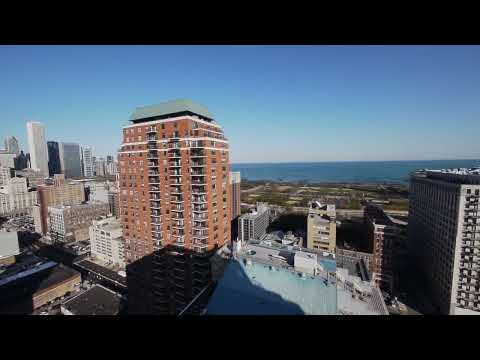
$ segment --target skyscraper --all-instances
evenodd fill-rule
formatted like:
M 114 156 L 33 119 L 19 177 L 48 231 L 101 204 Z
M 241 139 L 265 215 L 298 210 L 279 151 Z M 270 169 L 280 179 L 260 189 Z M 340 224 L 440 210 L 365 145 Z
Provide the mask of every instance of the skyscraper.
M 29 147 L 30 151 L 31 168 L 39 170 L 47 177 L 49 173 L 48 164 L 48 156 L 46 140 L 44 127 L 42 123 L 38 122 L 27 122 L 27 134 Z
M 62 173 L 61 168 L 61 163 L 60 159 L 59 146 L 58 142 L 50 141 L 48 141 L 47 143 L 49 162 L 48 160 L 49 172 L 49 176 L 53 177 L 56 174 L 60 174 Z
M 59 147 L 60 159 L 61 164 L 62 172 L 65 176 L 65 178 L 80 177 L 82 176 L 82 167 L 80 157 L 80 148 L 78 144 L 74 143 L 60 143 Z
M 231 203 L 232 219 L 236 219 L 241 213 L 241 177 L 240 172 L 230 172 L 230 180 L 232 199 Z
M 96 158 L 95 165 L 95 175 L 98 176 L 105 176 L 105 159 L 103 158 Z
M 417 172 L 411 176 L 409 193 L 409 213 L 408 230 L 409 252 L 415 255 L 423 276 L 427 281 L 427 285 L 432 301 L 442 314 L 480 314 L 480 250 L 480 169 L 454 169 L 448 170 Z
M 230 223 L 229 146 L 222 130 L 205 107 L 187 100 L 179 100 L 136 109 L 130 120 L 133 124 L 123 129 L 123 143 L 120 152 L 120 213 L 124 231 L 127 266 L 127 281 L 129 289 L 129 312 L 136 313 L 174 314 L 181 311 L 211 280 L 211 269 L 210 258 L 216 249 L 230 240 Z
M 20 152 L 18 141 L 14 136 L 8 136 L 5 140 L 5 149 L 8 153 L 12 153 L 18 156 Z
M 82 149 L 83 159 L 83 165 L 84 177 L 93 177 L 94 175 L 94 170 L 93 159 L 92 148 L 88 146 Z

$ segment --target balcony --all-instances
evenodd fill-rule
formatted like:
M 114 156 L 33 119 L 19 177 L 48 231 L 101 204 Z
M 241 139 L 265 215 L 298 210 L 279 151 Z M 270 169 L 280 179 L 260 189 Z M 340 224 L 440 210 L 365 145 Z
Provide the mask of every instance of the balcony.
M 150 141 L 147 145 L 147 149 L 150 150 L 157 150 L 157 144 L 155 143 L 150 143 Z
M 206 146 L 205 145 L 204 141 L 200 140 L 195 140 L 197 141 L 192 141 L 191 146 L 192 149 L 202 148 Z M 190 150 L 193 151 L 195 150 Z
M 150 205 L 151 209 L 161 209 L 161 206 L 159 201 L 151 201 Z
M 193 189 L 191 193 L 194 195 L 205 195 L 206 193 L 205 189 L 198 188 L 194 188 L 196 189 Z
M 156 134 L 157 132 L 156 127 L 152 126 L 150 126 L 147 130 L 147 134 Z
M 156 217 L 152 219 L 151 220 L 151 224 L 154 225 L 161 225 L 162 223 L 161 219 L 160 219 Z
M 152 234 L 152 239 L 159 241 L 163 240 L 163 238 L 161 234 L 155 233 L 156 234 Z
M 158 193 L 154 193 L 154 194 L 150 196 L 150 201 L 157 201 L 161 200 L 160 195 Z
M 193 158 L 204 158 L 206 157 L 206 153 L 203 151 L 194 151 L 192 150 L 190 154 L 190 157 Z
M 179 159 L 181 158 L 181 154 L 179 150 L 172 150 L 172 151 L 168 153 L 168 158 L 171 159 Z
M 150 142 L 155 142 L 155 144 L 157 139 L 155 134 L 147 134 L 147 141 Z
M 197 204 L 203 204 L 207 203 L 207 201 L 206 197 L 193 197 L 192 199 L 192 203 Z
M 149 192 L 152 193 L 160 193 L 160 188 L 156 186 L 152 186 L 149 188 Z
M 154 233 L 159 233 L 161 234 L 163 230 L 161 226 L 154 226 L 156 225 L 152 226 L 152 230 L 150 230 Z
M 158 154 L 156 150 L 150 150 L 147 155 L 147 160 L 158 160 Z
M 205 162 L 193 161 L 190 164 L 190 165 L 192 168 L 195 167 L 205 167 Z
M 160 218 L 161 216 L 161 212 L 158 210 L 152 210 L 151 212 L 151 216 L 156 218 Z
M 182 188 L 170 188 L 170 194 L 175 195 L 182 195 L 183 193 L 181 189 Z
M 192 169 L 191 174 L 190 172 L 191 176 L 205 176 L 205 171 L 204 173 L 203 169 Z
M 208 217 L 207 214 L 193 214 L 193 220 L 198 221 L 199 221 L 203 222 L 208 221 Z
M 175 213 L 173 215 L 172 213 L 171 219 L 184 219 L 184 218 L 183 214 Z
M 199 186 L 204 186 L 208 185 L 206 184 L 204 179 L 202 180 L 193 180 L 191 181 L 192 185 Z
M 175 177 L 178 178 L 182 176 L 181 172 L 179 171 L 170 171 L 169 174 L 171 177 Z
M 159 166 L 158 161 L 149 161 L 148 163 L 148 167 L 151 168 L 158 168 Z
M 159 176 L 153 176 L 148 178 L 150 179 L 148 180 L 150 185 L 160 185 L 160 180 Z
M 169 167 L 172 168 L 180 168 L 181 166 L 181 161 L 170 161 L 169 163 Z
M 183 206 L 177 206 L 173 208 L 170 210 L 173 212 L 183 212 L 185 210 Z

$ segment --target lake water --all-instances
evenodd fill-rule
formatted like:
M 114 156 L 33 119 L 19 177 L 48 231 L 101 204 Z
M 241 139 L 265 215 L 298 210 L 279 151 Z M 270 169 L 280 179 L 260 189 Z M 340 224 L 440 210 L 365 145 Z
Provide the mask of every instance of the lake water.
M 480 166 L 480 160 L 431 160 L 429 161 L 385 161 L 339 162 L 295 163 L 253 163 L 231 164 L 232 171 L 241 171 L 241 177 L 250 180 L 295 181 L 304 181 L 313 183 L 328 182 L 351 183 L 404 183 L 408 182 L 409 174 L 413 171 L 420 169 L 437 169 L 467 167 L 476 167 Z

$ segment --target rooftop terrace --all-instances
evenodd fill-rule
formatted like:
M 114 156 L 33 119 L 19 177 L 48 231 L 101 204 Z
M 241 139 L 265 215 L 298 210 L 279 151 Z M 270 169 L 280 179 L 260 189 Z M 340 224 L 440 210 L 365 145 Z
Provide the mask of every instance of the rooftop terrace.
M 134 123 L 138 123 L 150 120 L 172 117 L 174 115 L 191 114 L 199 116 L 208 121 L 213 121 L 213 116 L 206 107 L 187 99 L 179 99 L 148 106 L 141 107 L 137 107 L 129 120 Z

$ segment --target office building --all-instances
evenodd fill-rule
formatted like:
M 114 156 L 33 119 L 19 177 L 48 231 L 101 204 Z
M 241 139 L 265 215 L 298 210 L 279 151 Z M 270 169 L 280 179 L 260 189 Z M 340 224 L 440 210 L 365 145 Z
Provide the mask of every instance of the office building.
M 132 124 L 123 128 L 123 145 L 119 154 L 121 219 L 123 223 L 127 264 L 127 281 L 129 289 L 129 312 L 136 313 L 176 314 L 211 281 L 210 255 L 230 240 L 230 218 L 229 153 L 228 144 L 221 127 L 205 107 L 187 100 L 180 100 L 136 109 L 130 120 Z
M 318 201 L 311 201 L 308 205 L 309 207 L 307 221 L 307 248 L 310 249 L 322 251 L 335 252 L 336 244 L 336 209 L 334 204 L 323 204 Z
M 240 172 L 230 172 L 230 180 L 232 199 L 231 205 L 232 216 L 232 220 L 234 220 L 239 216 L 241 215 L 241 177 Z
M 5 167 L 11 168 L 15 168 L 15 161 L 16 155 L 12 153 L 8 153 L 3 151 L 0 151 L 0 166 Z
M 70 299 L 61 305 L 61 313 L 64 315 L 95 315 L 99 316 L 104 315 L 118 315 L 121 308 L 121 298 L 116 293 L 101 285 L 96 285 L 85 291 Z
M 29 167 L 29 161 L 27 157 L 22 150 L 20 153 L 14 160 L 14 166 L 15 170 L 22 170 Z
M 91 256 L 111 265 L 124 269 L 125 267 L 124 243 L 122 235 L 122 226 L 119 220 L 111 217 L 106 219 L 98 220 L 99 221 L 94 220 L 90 229 L 90 242 Z
M 479 278 L 480 268 L 480 169 L 450 169 L 448 170 L 429 170 L 417 172 L 411 175 L 409 194 L 409 209 L 408 232 L 409 252 L 414 255 L 421 270 L 422 276 L 426 278 L 431 300 L 442 314 L 480 314 L 480 282 Z
M 31 168 L 39 170 L 47 177 L 49 173 L 48 164 L 48 153 L 44 125 L 38 122 L 27 122 L 27 133 L 30 155 Z
M 38 202 L 36 206 L 34 206 L 33 213 L 36 232 L 45 235 L 48 230 L 48 208 L 52 206 L 67 205 L 77 205 L 83 203 L 85 200 L 85 195 L 83 183 L 67 182 L 63 174 L 55 174 L 53 184 L 48 184 L 40 185 L 37 187 L 38 195 Z
M 109 208 L 108 204 L 95 202 L 93 203 L 74 205 L 68 205 L 52 206 L 48 208 L 48 223 L 49 235 L 53 242 L 67 243 L 88 240 L 89 238 L 89 229 L 93 221 L 109 215 Z
M 95 175 L 98 176 L 105 176 L 105 170 L 106 165 L 105 160 L 104 158 L 96 158 L 95 161 Z
M 8 136 L 5 140 L 5 149 L 7 153 L 11 153 L 15 155 L 16 156 L 18 156 L 20 152 L 18 140 L 13 136 Z
M 45 177 L 43 173 L 41 171 L 27 168 L 22 170 L 16 170 L 14 174 L 18 177 L 22 177 L 27 179 L 27 186 L 32 188 L 36 188 L 40 185 L 44 184 L 45 182 Z
M 117 174 L 117 163 L 115 162 L 107 162 L 105 166 L 105 174 L 108 175 L 112 176 Z
M 252 240 L 240 246 L 228 264 L 209 301 L 205 311 L 206 315 L 389 315 L 381 293 L 377 287 L 371 286 L 367 278 L 356 271 L 355 267 L 338 268 L 334 255 L 329 253 L 320 253 L 294 246 L 288 246 L 277 242 Z
M 83 172 L 84 177 L 92 177 L 95 175 L 93 159 L 93 151 L 91 147 L 84 147 L 82 150 L 83 165 L 83 169 L 84 173 Z
M 82 166 L 80 156 L 80 148 L 78 144 L 74 143 L 59 143 L 59 149 L 60 161 L 62 172 L 65 176 L 67 178 L 82 177 Z
M 368 240 L 371 245 L 373 255 L 372 260 L 373 281 L 382 289 L 392 292 L 394 284 L 394 279 L 395 261 L 396 257 L 400 255 L 398 250 L 402 248 L 402 245 L 406 243 L 406 238 L 403 233 L 401 227 L 378 206 L 373 204 L 367 204 L 364 208 L 364 222 L 367 228 L 367 236 Z
M 47 143 L 49 162 L 48 161 L 49 172 L 49 176 L 53 177 L 56 174 L 61 174 L 62 172 L 60 157 L 60 151 L 58 142 L 50 141 L 47 142 Z
M 0 215 L 7 216 L 15 216 L 31 214 L 33 206 L 37 203 L 37 192 L 27 187 L 27 182 L 26 178 L 15 178 L 8 179 L 7 185 L 0 186 Z
M 270 222 L 270 209 L 267 204 L 261 203 L 257 203 L 255 209 L 251 209 L 249 213 L 243 215 L 238 218 L 238 237 L 240 241 L 246 242 L 251 239 L 259 239 L 265 234 Z
M 0 186 L 7 185 L 9 180 L 10 179 L 12 178 L 14 174 L 12 169 L 8 167 L 6 167 L 0 166 Z

